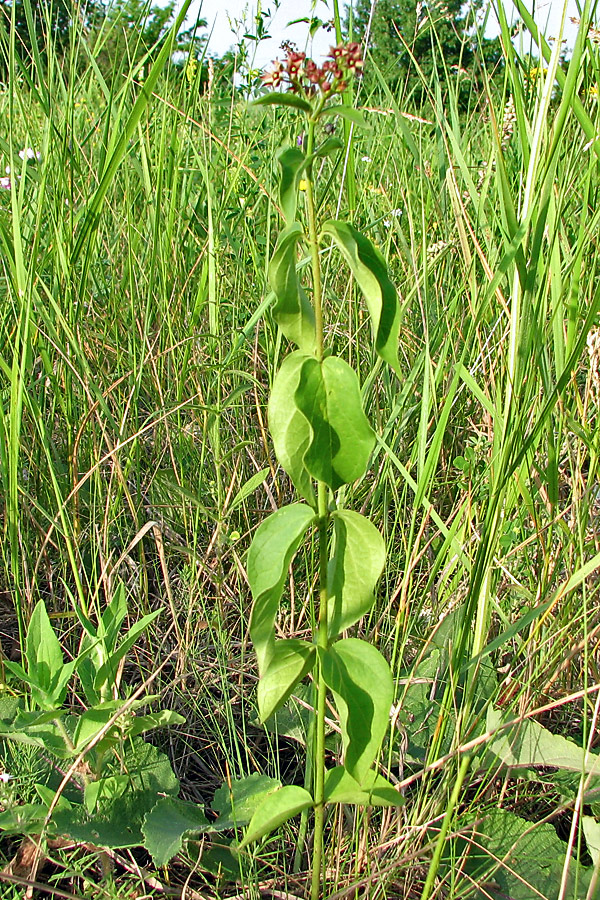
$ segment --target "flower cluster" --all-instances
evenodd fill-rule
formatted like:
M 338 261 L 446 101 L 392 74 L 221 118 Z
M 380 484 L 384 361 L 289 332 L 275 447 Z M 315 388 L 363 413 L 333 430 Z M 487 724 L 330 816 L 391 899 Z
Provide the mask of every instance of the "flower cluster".
M 30 147 L 25 147 L 24 149 L 20 150 L 18 154 L 21 160 L 27 163 L 32 162 L 36 163 L 41 161 L 42 157 L 41 153 Z M 5 169 L 5 176 L 0 177 L 0 190 L 11 190 L 11 166 L 7 165 Z M 17 179 L 19 179 L 20 175 L 17 175 Z
M 301 93 L 309 97 L 320 91 L 322 95 L 327 96 L 345 91 L 348 85 L 349 79 L 362 71 L 363 63 L 360 44 L 353 42 L 332 47 L 324 63 L 320 67 L 304 53 L 291 48 L 287 50 L 287 55 L 284 61 L 276 60 L 272 63 L 272 68 L 263 74 L 262 79 L 263 85 L 278 90 L 286 88 L 294 92 Z

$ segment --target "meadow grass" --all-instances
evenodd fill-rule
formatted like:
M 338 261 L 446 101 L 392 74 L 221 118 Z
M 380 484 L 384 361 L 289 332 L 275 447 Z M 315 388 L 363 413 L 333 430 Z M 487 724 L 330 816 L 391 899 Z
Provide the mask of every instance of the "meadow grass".
M 598 48 L 585 34 L 592 4 L 586 3 L 572 62 L 560 60 L 557 45 L 541 43 L 546 63 L 533 71 L 510 42 L 501 6 L 505 65 L 473 82 L 468 109 L 458 108 L 458 81 L 430 85 L 430 104 L 417 118 L 408 98 L 380 86 L 356 95 L 373 130 L 354 133 L 356 223 L 384 253 L 403 306 L 399 380 L 374 360 L 362 302 L 331 252 L 322 254 L 330 343 L 360 371 L 364 402 L 378 430 L 371 475 L 346 491 L 346 502 L 366 512 L 384 533 L 389 555 L 375 610 L 360 627 L 392 663 L 398 693 L 381 765 L 405 793 L 406 805 L 393 813 L 338 808 L 329 819 L 326 855 L 330 897 L 496 897 L 502 865 L 515 868 L 510 833 L 495 844 L 484 827 L 501 809 L 517 814 L 537 836 L 550 855 L 547 823 L 556 823 L 563 855 L 547 883 L 532 869 L 518 897 L 595 897 L 599 863 L 598 802 L 557 778 L 550 761 L 510 769 L 485 749 L 486 714 L 536 721 L 593 752 L 599 683 L 598 544 L 599 264 Z M 220 784 L 258 771 L 301 784 L 304 750 L 281 720 L 279 731 L 258 726 L 255 705 L 256 665 L 246 636 L 251 600 L 243 563 L 256 526 L 293 493 L 275 459 L 266 427 L 266 400 L 285 348 L 269 313 L 268 260 L 278 229 L 275 151 L 298 136 L 293 115 L 251 108 L 225 77 L 203 88 L 169 61 L 169 54 L 124 73 L 100 71 L 95 61 L 99 49 L 74 19 L 70 51 L 60 60 L 47 46 L 22 65 L 5 22 L 1 40 L 8 78 L 0 94 L 2 168 L 10 165 L 10 186 L 0 191 L 0 366 L 1 592 L 4 653 L 18 654 L 33 606 L 42 597 L 71 649 L 78 643 L 77 607 L 95 618 L 124 582 L 133 619 L 155 608 L 164 612 L 126 661 L 126 680 L 135 685 L 156 666 L 158 654 L 175 653 L 154 688 L 188 723 L 156 738 L 169 753 L 186 799 L 208 804 Z M 157 880 L 191 896 L 304 896 L 307 861 L 293 821 L 244 860 L 242 884 L 230 884 L 195 861 L 193 841 L 165 873 L 123 852 L 110 879 L 101 882 L 90 850 L 49 849 L 53 882 L 78 897 L 161 896 Z M 301 559 L 293 570 L 284 611 L 286 634 L 308 630 L 306 567 Z M 342 161 L 323 163 L 321 213 L 332 217 L 348 203 Z M 32 798 L 36 761 L 5 744 L 2 750 L 21 802 Z M 567 881 L 565 858 L 588 873 L 584 889 Z M 40 161 L 18 157 L 26 146 L 40 152 Z M 8 861 L 15 843 L 0 845 Z M 173 622 L 167 648 L 161 638 Z

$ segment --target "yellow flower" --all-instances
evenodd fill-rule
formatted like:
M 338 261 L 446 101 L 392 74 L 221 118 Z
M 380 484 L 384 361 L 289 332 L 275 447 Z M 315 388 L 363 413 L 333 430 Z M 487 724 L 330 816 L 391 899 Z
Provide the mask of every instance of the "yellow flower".
M 299 183 L 299 190 L 302 191 L 306 191 L 307 189 L 307 182 L 305 179 L 301 179 Z
M 545 76 L 547 73 L 547 68 L 542 68 L 538 66 L 533 66 L 525 74 L 525 78 L 532 81 L 537 80 L 541 75 Z

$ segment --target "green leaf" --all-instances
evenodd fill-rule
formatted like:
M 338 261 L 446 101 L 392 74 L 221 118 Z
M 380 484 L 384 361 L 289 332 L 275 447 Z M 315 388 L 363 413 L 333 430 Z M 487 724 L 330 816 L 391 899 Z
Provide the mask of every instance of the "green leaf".
M 57 637 L 51 625 L 44 602 L 40 600 L 36 605 L 30 619 L 26 640 L 26 654 L 28 673 L 30 677 L 42 691 L 50 691 L 53 683 L 63 666 L 63 656 L 61 647 Z
M 319 652 L 324 680 L 333 693 L 340 718 L 343 745 L 345 749 L 345 768 L 362 788 L 370 769 L 378 753 L 388 726 L 390 710 L 394 692 L 392 676 L 387 662 L 375 647 L 364 641 L 352 638 L 339 641 L 326 650 Z
M 72 754 L 70 743 L 66 743 L 62 730 L 52 721 L 62 715 L 62 710 L 51 709 L 42 712 L 34 711 L 30 712 L 20 711 L 13 722 L 9 724 L 1 723 L 0 728 L 0 735 L 3 739 L 39 747 L 61 759 L 69 758 Z
M 583 815 L 581 819 L 583 829 L 587 847 L 589 853 L 595 866 L 600 865 L 600 824 L 593 816 Z
M 374 603 L 374 588 L 383 570 L 386 554 L 385 543 L 379 531 L 367 518 L 353 511 L 343 510 L 334 513 L 335 544 L 334 551 L 328 570 L 328 629 L 330 640 L 335 638 L 365 615 Z
M 206 831 L 209 823 L 201 808 L 195 804 L 189 803 L 172 797 L 160 798 L 156 805 L 145 817 L 142 827 L 145 848 L 151 854 L 155 866 L 165 866 L 182 848 L 184 838 Z
M 173 771 L 168 756 L 141 738 L 135 738 L 126 742 L 119 766 L 119 775 L 121 769 L 129 774 L 132 788 L 147 795 L 152 792 L 157 796 L 164 793 L 177 795 L 179 788 L 179 782 Z
M 23 701 L 21 697 L 4 696 L 0 696 L 0 728 L 11 724 L 19 713 L 23 711 Z
M 343 766 L 339 766 L 325 772 L 325 803 L 341 803 L 368 806 L 402 806 L 405 802 L 404 798 L 387 779 L 371 770 L 366 774 L 362 788 Z
M 271 472 L 270 468 L 267 467 L 251 476 L 244 484 L 237 493 L 229 505 L 227 509 L 228 514 L 234 510 L 263 483 Z
M 79 752 L 90 742 L 107 723 L 115 713 L 119 705 L 119 701 L 113 701 L 100 705 L 91 708 L 82 713 L 78 718 L 74 733 L 73 740 L 75 750 Z M 110 739 L 110 734 L 106 734 L 105 739 Z M 112 731 L 114 734 L 114 725 Z
M 254 773 L 249 776 L 232 782 L 231 789 L 228 784 L 223 784 L 215 793 L 211 807 L 215 811 L 220 813 L 218 819 L 211 823 L 210 831 L 221 831 L 247 825 L 258 807 L 268 795 L 281 787 L 281 782 L 263 774 Z
M 156 713 L 152 713 L 131 717 L 125 729 L 126 736 L 130 738 L 158 728 L 168 727 L 174 725 L 180 725 L 185 723 L 185 718 L 172 710 L 162 710 Z
M 273 656 L 274 637 L 273 627 L 289 566 L 307 530 L 316 517 L 313 510 L 305 504 L 292 504 L 278 510 L 266 519 L 257 530 L 248 553 L 247 573 L 254 600 L 250 623 L 250 633 L 257 657 L 261 676 Z
M 520 818 L 506 810 L 496 809 L 490 815 L 474 824 L 476 830 L 469 840 L 465 866 L 469 887 L 481 885 L 482 889 L 471 895 L 480 900 L 492 898 L 496 900 L 531 900 L 535 897 L 558 900 L 560 892 L 567 845 L 558 838 L 553 825 L 546 823 L 533 823 Z M 584 868 L 576 859 L 570 859 L 568 868 L 566 898 L 585 897 L 593 870 Z M 455 856 L 447 861 L 450 868 L 455 871 Z M 577 893 L 573 892 L 577 883 Z
M 313 688 L 311 684 L 299 683 L 287 702 L 272 716 L 267 719 L 264 724 L 268 731 L 279 736 L 299 742 L 305 748 L 312 718 Z
M 400 366 L 397 353 L 400 323 L 400 310 L 395 287 L 389 277 L 386 264 L 383 258 L 370 241 L 348 223 L 330 220 L 324 224 L 323 233 L 331 236 L 336 243 L 350 268 L 365 298 L 372 323 L 376 352 L 400 376 Z
M 527 719 L 505 728 L 492 737 L 486 748 L 495 754 L 506 766 L 515 767 L 552 766 L 583 773 L 588 777 L 600 775 L 600 756 L 594 753 L 588 753 L 573 742 L 562 736 L 553 734 L 533 719 Z M 494 732 L 502 726 L 505 720 L 501 712 L 489 707 L 487 714 L 486 728 L 490 732 Z
M 141 798 L 135 795 L 125 796 L 116 799 L 106 812 L 100 814 L 96 812 L 91 816 L 81 807 L 74 806 L 70 809 L 61 809 L 54 812 L 51 824 L 54 833 L 67 836 L 78 842 L 113 849 L 120 849 L 138 846 L 142 843 L 142 836 L 137 819 L 133 813 L 132 802 L 141 804 Z
M 272 832 L 282 824 L 294 816 L 313 806 L 313 799 L 306 789 L 298 786 L 283 786 L 276 791 L 268 795 L 253 815 L 240 846 L 240 849 Z
M 56 801 L 56 790 L 53 789 L 46 784 L 36 783 L 34 786 L 36 791 L 42 802 L 46 807 L 46 813 L 51 804 L 55 804 L 55 809 L 71 809 L 73 805 L 66 797 L 64 794 L 61 794 Z
M 298 639 L 288 639 L 275 642 L 271 659 L 260 679 L 257 694 L 258 704 L 261 722 L 265 722 L 290 696 L 295 686 L 303 679 L 313 666 L 315 659 L 316 649 L 314 645 Z
M 106 692 L 106 686 L 111 687 L 116 681 L 119 661 L 125 657 L 141 633 L 161 614 L 162 610 L 158 609 L 144 616 L 128 630 L 120 644 L 115 649 L 111 650 L 106 660 L 97 671 L 94 682 L 94 687 L 103 697 Z
M 17 834 L 21 835 L 34 834 L 39 835 L 43 830 L 46 816 L 48 811 L 48 807 L 40 804 L 31 803 L 11 807 L 0 811 L 0 830 L 9 834 Z
M 274 380 L 268 407 L 268 421 L 275 451 L 278 461 L 290 477 L 296 489 L 312 506 L 316 508 L 316 499 L 310 475 L 304 464 L 304 456 L 311 439 L 311 430 L 306 418 L 297 407 L 294 398 L 299 384 L 303 366 L 307 356 L 299 352 L 293 352 L 285 358 Z
M 278 106 L 293 107 L 309 113 L 313 111 L 309 102 L 295 94 L 291 93 L 275 92 L 270 92 L 262 95 L 249 103 L 250 107 L 271 105 Z
M 240 864 L 240 859 L 237 855 L 237 844 L 232 841 L 231 843 L 221 842 L 217 844 L 205 846 L 200 844 L 188 846 L 187 851 L 189 855 L 201 862 L 201 868 L 218 879 L 219 884 L 239 881 L 241 877 Z
M 325 107 L 319 118 L 338 115 L 358 127 L 368 130 L 372 130 L 372 126 L 367 122 L 361 112 L 355 108 L 343 105 Z
M 287 225 L 291 226 L 295 221 L 296 215 L 299 181 L 307 161 L 305 155 L 300 149 L 292 147 L 286 147 L 276 155 L 281 168 L 281 173 L 279 191 L 279 202 Z
M 294 222 L 280 232 L 268 269 L 268 279 L 276 299 L 273 309 L 273 316 L 286 338 L 297 345 L 305 353 L 314 353 L 316 346 L 316 336 L 314 311 L 300 283 L 297 273 L 297 245 L 304 235 L 300 223 Z
M 314 160 L 332 156 L 338 153 L 344 147 L 344 143 L 340 138 L 334 137 L 329 137 L 306 159 L 305 166 L 308 167 Z
M 84 789 L 84 805 L 89 815 L 92 815 L 98 804 L 104 801 L 110 801 L 123 795 L 128 788 L 130 783 L 128 775 L 120 775 L 103 778 L 87 783 Z
M 300 379 L 295 395 L 295 404 L 308 421 L 312 432 L 310 443 L 304 455 L 304 464 L 313 478 L 324 481 L 334 490 L 361 477 L 366 472 L 370 456 L 375 444 L 375 435 L 363 411 L 358 378 L 353 369 L 343 360 L 333 355 L 320 362 L 313 357 L 307 357 L 302 365 Z
M 125 585 L 120 581 L 115 590 L 112 599 L 103 613 L 98 630 L 98 636 L 102 638 L 106 649 L 109 653 L 115 649 L 119 632 L 122 624 L 127 614 L 127 603 Z

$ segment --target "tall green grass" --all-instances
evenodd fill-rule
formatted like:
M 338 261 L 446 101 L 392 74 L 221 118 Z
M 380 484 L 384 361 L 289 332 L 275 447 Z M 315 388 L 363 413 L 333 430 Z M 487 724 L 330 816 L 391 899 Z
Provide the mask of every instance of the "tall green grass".
M 490 706 L 515 719 L 536 713 L 547 728 L 593 749 L 594 691 L 600 681 L 598 653 L 598 387 L 585 339 L 599 325 L 598 190 L 598 48 L 586 33 L 597 4 L 585 2 L 577 44 L 569 61 L 535 32 L 525 6 L 519 11 L 545 63 L 534 69 L 511 43 L 509 23 L 499 5 L 505 66 L 472 86 L 470 109 L 458 109 L 458 83 L 430 85 L 430 105 L 417 116 L 408 98 L 380 87 L 357 92 L 373 130 L 354 137 L 355 180 L 351 193 L 355 221 L 386 254 L 403 303 L 402 380 L 380 372 L 362 335 L 368 324 L 354 292 L 327 257 L 325 293 L 338 347 L 362 367 L 365 404 L 378 410 L 377 477 L 353 486 L 351 493 L 384 532 L 390 553 L 376 612 L 364 625 L 394 665 L 398 705 L 383 763 L 407 795 L 401 812 L 367 816 L 344 809 L 330 823 L 330 867 L 336 896 L 451 898 L 487 896 L 466 863 L 475 825 L 500 806 L 535 824 L 556 818 L 589 865 L 581 816 L 548 775 L 499 771 L 476 743 Z M 270 314 L 265 270 L 277 227 L 273 155 L 282 142 L 298 137 L 287 113 L 252 110 L 225 79 L 203 91 L 163 54 L 126 74 L 101 71 L 95 60 L 105 36 L 93 40 L 74 20 L 70 51 L 60 60 L 49 43 L 22 62 L 8 21 L 1 28 L 2 54 L 10 75 L 0 94 L 2 168 L 11 166 L 11 188 L 0 192 L 0 480 L 2 642 L 6 653 L 21 640 L 31 609 L 43 597 L 71 643 L 77 642 L 75 606 L 97 615 L 122 579 L 139 614 L 159 605 L 165 611 L 153 640 L 131 657 L 131 679 L 152 667 L 162 631 L 175 620 L 177 665 L 160 687 L 188 717 L 188 727 L 170 736 L 170 750 L 186 797 L 205 803 L 223 781 L 259 770 L 292 782 L 302 777 L 301 746 L 285 735 L 257 727 L 254 706 L 255 669 L 246 638 L 250 599 L 243 558 L 256 524 L 291 491 L 275 463 L 266 429 L 265 402 L 282 353 Z M 259 898 L 262 885 L 302 897 L 304 860 L 293 825 L 255 852 L 242 896 Z M 308 586 L 301 565 L 290 576 L 286 631 L 306 628 Z M 80 891 L 93 890 L 94 869 L 65 851 L 60 869 Z M 174 884 L 191 874 L 201 896 L 217 896 L 214 878 L 196 872 L 190 859 L 172 870 Z M 340 200 L 340 164 L 323 203 L 332 216 Z M 41 153 L 41 161 L 26 163 L 17 153 L 28 145 Z M 487 882 L 493 885 L 498 861 L 489 850 Z M 105 896 L 125 896 L 125 877 L 110 889 Z M 419 722 L 414 689 L 423 687 Z

